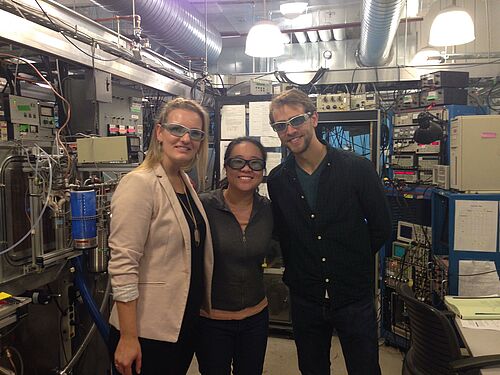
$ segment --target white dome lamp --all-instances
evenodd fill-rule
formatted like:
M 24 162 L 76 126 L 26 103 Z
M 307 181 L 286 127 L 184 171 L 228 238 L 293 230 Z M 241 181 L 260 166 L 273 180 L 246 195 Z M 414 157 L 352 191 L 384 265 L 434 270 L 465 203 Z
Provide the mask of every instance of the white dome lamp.
M 282 33 L 278 26 L 273 22 L 269 20 L 264 20 L 256 23 L 250 30 L 246 39 L 245 50 L 245 54 L 254 57 L 277 57 L 284 54 L 284 42 Z M 266 9 L 265 0 L 264 1 L 264 14 L 266 14 Z
M 247 36 L 245 50 L 245 54 L 255 57 L 277 57 L 284 54 L 284 40 L 281 32 L 278 26 L 271 21 L 267 20 L 257 22 L 252 28 L 251 28 Z
M 474 23 L 470 15 L 465 9 L 454 6 L 441 10 L 436 16 L 431 26 L 429 37 L 429 45 L 442 47 L 465 44 L 471 42 L 475 39 Z

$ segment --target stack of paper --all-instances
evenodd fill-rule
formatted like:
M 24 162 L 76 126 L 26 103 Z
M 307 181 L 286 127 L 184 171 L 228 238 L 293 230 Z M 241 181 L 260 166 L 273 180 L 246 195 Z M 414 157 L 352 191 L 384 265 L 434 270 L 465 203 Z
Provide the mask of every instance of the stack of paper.
M 488 297 L 471 297 L 449 296 L 445 296 L 445 303 L 449 309 L 462 319 L 472 319 L 476 320 L 485 319 L 500 319 L 500 296 Z

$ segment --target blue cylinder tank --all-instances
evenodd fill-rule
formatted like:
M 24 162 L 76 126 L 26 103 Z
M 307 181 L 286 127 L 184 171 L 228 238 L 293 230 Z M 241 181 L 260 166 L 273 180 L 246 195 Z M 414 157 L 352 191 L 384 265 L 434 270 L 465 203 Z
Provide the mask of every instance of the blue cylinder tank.
M 71 191 L 70 200 L 72 220 L 72 228 L 73 246 L 77 249 L 88 249 L 97 247 L 96 208 L 96 194 L 95 190 L 89 190 L 85 191 Z

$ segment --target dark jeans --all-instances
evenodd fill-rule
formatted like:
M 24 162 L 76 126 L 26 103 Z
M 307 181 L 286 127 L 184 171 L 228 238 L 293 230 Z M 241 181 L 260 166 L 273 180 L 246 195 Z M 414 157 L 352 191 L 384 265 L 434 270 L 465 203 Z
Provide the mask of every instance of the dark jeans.
M 330 353 L 332 334 L 335 328 L 339 338 L 349 375 L 381 375 L 378 359 L 378 342 L 376 313 L 373 296 L 348 305 L 336 310 L 332 310 L 329 304 L 321 304 L 309 301 L 300 296 L 291 294 L 291 308 L 293 332 L 298 354 L 299 366 L 302 375 L 330 375 Z
M 142 364 L 141 375 L 186 375 L 192 360 L 198 339 L 198 319 L 192 321 L 189 325 L 187 324 L 182 326 L 178 341 L 174 343 L 143 338 L 139 338 L 142 356 Z M 113 359 L 114 355 L 120 336 L 120 332 L 112 326 L 110 326 L 110 347 L 111 359 Z M 112 360 L 112 370 L 114 375 L 119 374 L 114 366 L 114 360 Z M 135 363 L 132 367 L 134 375 L 136 375 L 135 368 Z
M 204 375 L 230 375 L 232 363 L 234 375 L 258 375 L 262 374 L 267 343 L 269 319 L 267 306 L 262 312 L 242 320 L 216 320 L 201 318 L 200 327 L 200 346 L 196 353 L 199 366 L 200 373 Z

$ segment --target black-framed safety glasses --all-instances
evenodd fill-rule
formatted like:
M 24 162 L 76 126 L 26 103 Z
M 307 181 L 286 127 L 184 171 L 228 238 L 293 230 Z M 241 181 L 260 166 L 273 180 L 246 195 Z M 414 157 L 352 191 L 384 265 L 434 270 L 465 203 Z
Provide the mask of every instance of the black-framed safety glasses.
M 224 164 L 232 169 L 239 170 L 243 169 L 247 164 L 253 171 L 260 171 L 264 169 L 265 169 L 266 164 L 264 160 L 260 159 L 253 159 L 247 160 L 242 158 L 236 157 L 234 158 L 228 158 L 225 162 Z
M 303 114 L 295 116 L 286 121 L 280 121 L 272 123 L 271 122 L 271 126 L 275 132 L 282 132 L 286 130 L 288 125 L 292 126 L 293 128 L 297 128 L 304 124 L 305 122 L 311 118 L 312 114 L 311 112 L 308 112 Z
M 196 141 L 202 141 L 205 137 L 205 132 L 199 129 L 195 128 L 191 129 L 180 124 L 174 123 L 169 123 L 167 124 L 161 124 L 161 127 L 167 130 L 172 135 L 177 137 L 181 137 L 188 133 L 189 133 L 191 140 Z

